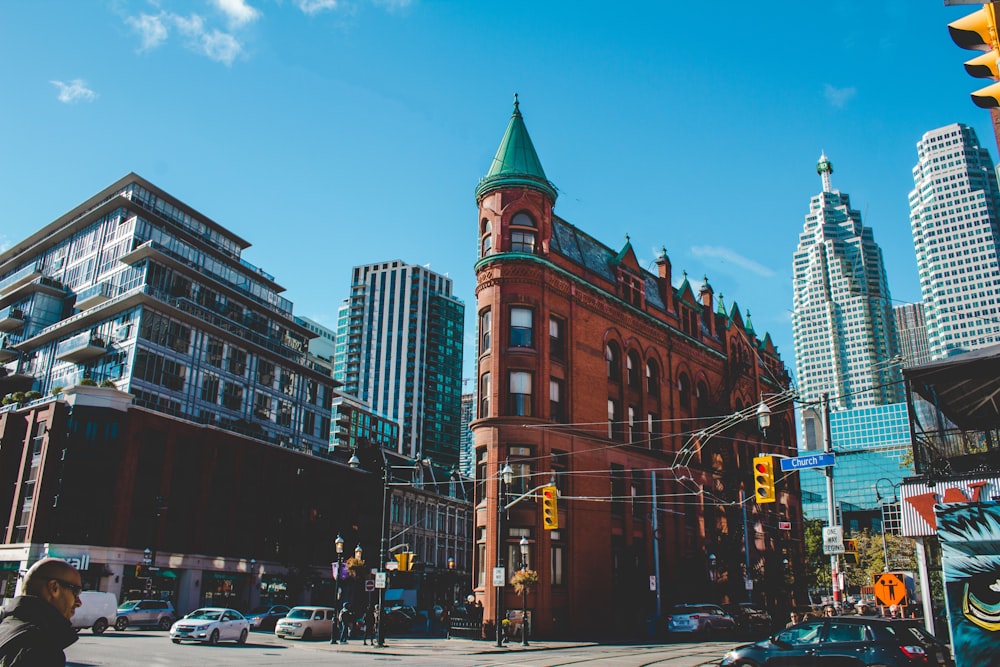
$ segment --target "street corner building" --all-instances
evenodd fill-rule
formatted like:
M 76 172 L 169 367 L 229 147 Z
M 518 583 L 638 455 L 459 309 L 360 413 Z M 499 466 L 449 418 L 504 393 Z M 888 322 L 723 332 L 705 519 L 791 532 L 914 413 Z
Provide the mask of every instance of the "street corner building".
M 748 311 L 726 306 L 706 278 L 695 287 L 684 274 L 675 286 L 669 257 L 662 251 L 653 273 L 642 268 L 627 237 L 623 247 L 611 248 L 554 214 L 557 191 L 545 174 L 515 99 L 514 110 L 490 168 L 477 187 L 479 257 L 476 264 L 477 354 L 477 412 L 472 423 L 476 480 L 474 590 L 484 609 L 485 634 L 498 617 L 517 625 L 526 610 L 534 637 L 627 637 L 656 628 L 648 622 L 677 602 L 754 602 L 774 611 L 786 609 L 801 584 L 801 501 L 796 476 L 778 474 L 777 503 L 755 504 L 752 459 L 759 454 L 795 455 L 796 444 L 788 373 L 769 336 L 755 333 Z M 524 568 L 538 572 L 538 582 L 525 595 L 509 584 L 513 574 Z M 770 428 L 762 433 L 755 418 L 762 398 L 774 409 Z M 542 499 L 543 488 L 558 487 L 553 517 L 550 496 Z

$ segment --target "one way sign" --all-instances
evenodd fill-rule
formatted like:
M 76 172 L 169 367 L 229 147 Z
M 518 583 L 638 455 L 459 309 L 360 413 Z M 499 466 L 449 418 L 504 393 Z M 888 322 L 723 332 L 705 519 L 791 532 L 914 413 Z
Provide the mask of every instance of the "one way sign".
M 842 526 L 829 526 L 823 528 L 823 551 L 825 555 L 841 554 L 845 552 L 843 540 Z

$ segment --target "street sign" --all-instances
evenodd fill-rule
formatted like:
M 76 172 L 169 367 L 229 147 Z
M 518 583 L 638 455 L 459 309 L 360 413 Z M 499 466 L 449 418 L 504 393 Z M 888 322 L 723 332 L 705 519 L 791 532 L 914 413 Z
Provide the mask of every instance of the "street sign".
M 745 590 L 750 591 L 752 591 L 754 587 L 754 583 L 753 579 L 748 577 L 749 578 L 745 578 Z
M 383 589 L 387 588 L 387 572 L 376 572 L 375 575 L 374 586 L 378 589 Z
M 844 553 L 843 534 L 841 526 L 829 526 L 823 528 L 823 552 L 827 555 L 840 554 Z
M 365 592 L 372 592 L 376 589 L 375 581 L 371 579 L 367 579 L 365 582 Z
M 781 530 L 791 530 L 791 522 L 785 521 L 779 521 L 778 524 L 778 529 Z
M 657 588 L 657 579 L 655 575 L 649 575 L 649 590 L 654 592 Z
M 816 454 L 780 459 L 780 469 L 785 472 L 803 469 L 822 467 L 827 467 L 835 465 L 835 455 L 831 453 Z
M 906 589 L 902 573 L 894 573 L 885 572 L 873 574 L 873 584 L 874 594 L 876 598 L 884 606 L 898 605 L 906 606 Z
M 494 587 L 502 587 L 506 585 L 505 567 L 493 567 L 492 583 Z

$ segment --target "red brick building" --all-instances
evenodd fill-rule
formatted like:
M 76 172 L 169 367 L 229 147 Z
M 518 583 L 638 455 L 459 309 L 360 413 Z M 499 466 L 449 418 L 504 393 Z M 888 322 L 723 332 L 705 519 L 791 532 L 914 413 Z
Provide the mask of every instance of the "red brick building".
M 478 409 L 473 428 L 476 460 L 476 546 L 473 585 L 489 626 L 498 614 L 493 579 L 499 541 L 507 581 L 521 563 L 519 542 L 528 539 L 528 566 L 539 573 L 540 583 L 527 597 L 535 637 L 625 635 L 644 632 L 646 619 L 675 602 L 736 602 L 751 599 L 781 614 L 802 582 L 792 565 L 801 562 L 802 515 L 797 478 L 779 479 L 777 503 L 758 506 L 754 501 L 751 458 L 761 452 L 795 455 L 794 421 L 789 407 L 776 407 L 766 437 L 758 429 L 754 413 L 760 399 L 786 393 L 790 378 L 768 335 L 758 336 L 735 303 L 728 311 L 705 279 L 696 293 L 685 274 L 676 287 L 666 252 L 656 260 L 656 274 L 642 269 L 627 238 L 623 248 L 610 248 L 554 214 L 556 191 L 544 173 L 515 101 L 514 111 L 490 169 L 478 187 L 480 257 L 476 265 L 478 330 Z M 560 491 L 558 530 L 543 530 L 535 489 L 553 478 Z M 502 616 L 521 609 L 521 599 L 509 584 L 502 589 Z M 515 471 L 511 485 L 503 486 L 497 476 L 506 463 Z M 502 485 L 504 506 L 527 493 L 505 511 L 497 512 Z

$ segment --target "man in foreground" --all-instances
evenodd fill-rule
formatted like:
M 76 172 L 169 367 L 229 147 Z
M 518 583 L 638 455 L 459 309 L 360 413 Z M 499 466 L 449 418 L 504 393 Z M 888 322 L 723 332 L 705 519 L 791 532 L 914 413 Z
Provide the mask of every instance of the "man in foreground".
M 53 558 L 45 558 L 32 565 L 24 576 L 20 595 L 7 602 L 0 616 L 0 667 L 65 667 L 64 649 L 78 639 L 69 621 L 77 608 L 81 605 L 80 595 L 82 584 L 79 572 L 65 561 Z

